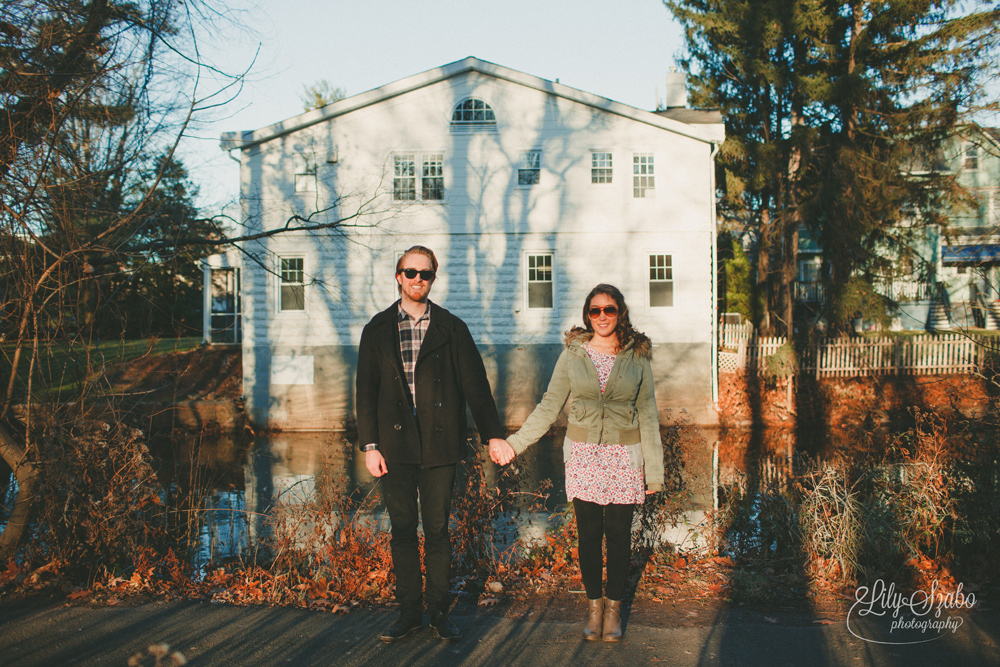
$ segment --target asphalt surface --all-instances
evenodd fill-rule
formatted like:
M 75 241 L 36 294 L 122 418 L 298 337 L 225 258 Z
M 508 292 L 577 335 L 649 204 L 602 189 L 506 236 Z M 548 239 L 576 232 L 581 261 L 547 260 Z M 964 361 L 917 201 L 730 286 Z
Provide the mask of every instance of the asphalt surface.
M 466 634 L 460 642 L 444 643 L 428 628 L 394 644 L 382 644 L 376 635 L 393 621 L 393 613 L 384 609 L 363 609 L 344 615 L 271 607 L 239 607 L 192 602 L 157 602 L 133 606 L 91 607 L 20 601 L 0 602 L 0 666 L 9 667 L 77 665 L 126 666 L 130 656 L 145 652 L 150 645 L 164 643 L 183 653 L 189 665 L 234 666 L 265 665 L 398 667 L 402 665 L 469 665 L 584 666 L 690 665 L 777 666 L 873 665 L 882 666 L 1000 665 L 1000 614 L 993 612 L 966 612 L 957 628 L 936 634 L 888 631 L 888 617 L 854 620 L 819 618 L 811 614 L 775 613 L 723 608 L 689 622 L 672 622 L 637 608 L 626 614 L 625 639 L 619 645 L 584 641 L 581 636 L 582 623 L 569 619 L 583 616 L 584 601 L 578 600 L 579 610 L 560 608 L 559 614 L 543 609 L 501 613 L 485 610 L 451 618 Z M 148 653 L 144 665 L 154 664 Z

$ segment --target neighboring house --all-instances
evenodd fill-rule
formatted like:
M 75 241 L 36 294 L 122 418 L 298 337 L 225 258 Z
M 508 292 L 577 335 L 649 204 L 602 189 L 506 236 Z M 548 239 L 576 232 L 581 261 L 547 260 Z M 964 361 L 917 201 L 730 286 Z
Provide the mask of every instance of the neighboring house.
M 945 229 L 934 226 L 923 229 L 913 244 L 915 258 L 899 264 L 900 276 L 875 285 L 876 290 L 900 304 L 893 321 L 894 329 L 943 330 L 954 328 L 1000 328 L 1000 192 L 1000 129 L 969 126 L 960 136 L 942 148 L 934 165 L 922 165 L 920 169 L 954 174 L 958 182 L 970 192 L 975 202 L 973 206 L 953 212 Z M 800 235 L 796 296 L 804 305 L 823 301 L 822 269 L 822 249 L 807 230 L 802 229 Z
M 594 285 L 607 281 L 623 289 L 635 326 L 652 337 L 658 398 L 663 416 L 678 419 L 685 410 L 694 423 L 713 423 L 715 341 L 715 193 L 713 157 L 725 134 L 719 113 L 675 108 L 651 113 L 471 57 L 329 105 L 259 130 L 223 134 L 222 148 L 240 152 L 244 234 L 344 221 L 335 229 L 283 232 L 242 244 L 239 270 L 220 256 L 206 264 L 206 279 L 217 282 L 215 298 L 208 294 L 207 336 L 242 333 L 244 386 L 247 409 L 255 424 L 281 429 L 329 429 L 344 426 L 352 417 L 357 347 L 364 324 L 397 298 L 393 266 L 403 250 L 418 243 L 434 249 L 442 266 L 431 299 L 466 320 L 483 354 L 501 413 L 510 427 L 519 425 L 543 394 L 567 329 L 580 324 L 584 297 Z
M 940 233 L 940 264 L 938 279 L 948 296 L 947 304 L 950 323 L 957 327 L 974 327 L 996 329 L 1000 323 L 1000 311 L 997 307 L 1000 296 L 1000 190 L 1000 128 L 971 127 L 945 154 L 950 170 L 957 174 L 959 182 L 971 192 L 975 203 L 969 209 L 957 212 L 952 218 L 950 227 Z

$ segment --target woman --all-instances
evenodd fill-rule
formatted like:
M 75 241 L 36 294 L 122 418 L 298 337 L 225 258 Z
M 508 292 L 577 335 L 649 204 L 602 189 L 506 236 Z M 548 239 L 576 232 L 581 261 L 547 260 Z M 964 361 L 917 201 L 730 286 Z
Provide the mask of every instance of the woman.
M 569 395 L 573 395 L 564 447 L 567 498 L 573 501 L 579 536 L 579 562 L 588 600 L 588 615 L 583 634 L 587 640 L 619 641 L 622 635 L 620 613 L 631 557 L 631 528 L 634 509 L 647 495 L 663 490 L 663 461 L 651 366 L 651 341 L 632 327 L 623 295 L 613 285 L 599 284 L 588 294 L 583 310 L 584 328 L 575 327 L 566 334 L 566 346 L 559 358 L 544 396 L 520 429 L 505 442 L 494 442 L 489 449 L 495 463 L 506 464 L 545 434 L 559 414 Z M 602 542 L 607 537 L 607 587 L 602 591 L 603 568 Z

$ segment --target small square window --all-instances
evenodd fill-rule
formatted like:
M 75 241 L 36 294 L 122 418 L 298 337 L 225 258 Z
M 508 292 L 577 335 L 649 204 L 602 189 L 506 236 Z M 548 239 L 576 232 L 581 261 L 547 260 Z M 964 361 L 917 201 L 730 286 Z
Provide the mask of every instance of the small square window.
M 519 153 L 518 172 L 518 186 L 532 186 L 540 183 L 540 163 L 541 151 L 537 150 L 527 151 Z
M 304 258 L 299 257 L 295 258 L 280 258 L 280 299 L 279 308 L 281 312 L 292 311 L 304 311 L 305 307 L 304 298 L 305 289 L 304 280 Z
M 527 269 L 528 309 L 553 309 L 553 256 L 550 252 L 543 254 L 527 254 Z
M 644 198 L 652 196 L 655 188 L 654 171 L 654 158 L 652 154 L 634 154 L 633 159 L 633 186 L 635 198 Z
M 416 181 L 415 158 L 412 154 L 394 156 L 393 195 L 393 200 L 416 200 Z
M 649 259 L 649 307 L 673 307 L 672 256 L 664 254 L 650 254 Z
M 309 193 L 316 192 L 317 188 L 317 181 L 315 172 L 310 173 L 303 173 L 295 174 L 294 179 L 294 187 L 296 193 Z
M 592 159 L 591 180 L 592 184 L 612 184 L 612 153 L 608 152 L 592 152 Z

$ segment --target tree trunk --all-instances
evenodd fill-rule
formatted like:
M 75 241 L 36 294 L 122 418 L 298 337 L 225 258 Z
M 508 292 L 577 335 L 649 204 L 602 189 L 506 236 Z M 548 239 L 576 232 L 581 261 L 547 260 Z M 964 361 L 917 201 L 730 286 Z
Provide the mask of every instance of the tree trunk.
M 13 471 L 18 484 L 18 491 L 13 509 L 5 527 L 0 535 L 0 563 L 4 563 L 15 556 L 19 545 L 25 537 L 34 505 L 37 476 L 37 468 L 29 459 L 25 448 L 19 444 L 4 426 L 0 424 L 0 455 Z
M 761 213 L 760 234 L 760 239 L 758 247 L 757 268 L 757 281 L 758 291 L 762 289 L 764 293 L 764 306 L 762 316 L 762 320 L 759 324 L 759 330 L 765 335 L 771 335 L 771 308 L 770 261 L 771 245 L 769 237 L 770 231 L 770 210 L 765 208 Z

